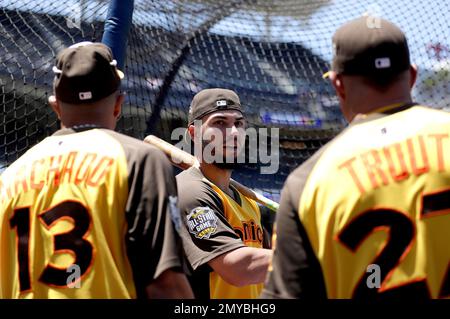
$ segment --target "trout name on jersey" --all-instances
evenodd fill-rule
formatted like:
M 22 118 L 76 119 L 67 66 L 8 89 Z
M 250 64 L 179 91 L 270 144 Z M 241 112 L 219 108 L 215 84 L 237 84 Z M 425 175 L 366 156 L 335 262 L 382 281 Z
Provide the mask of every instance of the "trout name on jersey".
M 193 234 L 196 238 L 202 239 L 206 238 L 207 240 L 211 235 L 216 232 L 217 228 L 217 217 L 212 209 L 208 207 L 195 207 L 187 216 L 187 223 L 189 230 L 189 232 Z
M 444 132 L 432 134 L 415 136 L 393 144 L 387 145 L 380 149 L 371 149 L 359 155 L 347 159 L 338 165 L 338 168 L 353 180 L 355 187 L 359 190 L 360 194 L 364 194 L 367 190 L 379 188 L 381 184 L 385 186 L 393 182 L 398 183 L 412 176 L 416 176 L 433 171 L 440 173 L 448 169 L 449 158 L 446 158 L 450 143 L 449 134 Z

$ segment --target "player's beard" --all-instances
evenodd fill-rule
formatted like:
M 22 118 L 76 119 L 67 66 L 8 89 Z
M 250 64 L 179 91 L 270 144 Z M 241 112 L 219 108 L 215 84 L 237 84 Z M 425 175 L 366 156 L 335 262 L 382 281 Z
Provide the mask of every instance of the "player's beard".
M 239 168 L 245 163 L 239 163 L 238 160 L 240 152 L 245 152 L 243 146 L 240 150 L 238 149 L 236 153 L 233 157 L 229 156 L 227 157 L 225 153 L 219 161 L 215 160 L 208 162 L 208 163 L 212 164 L 221 169 L 226 170 L 234 170 Z M 204 152 L 206 147 L 212 142 L 208 140 L 203 139 L 202 142 L 202 152 Z M 214 155 L 216 154 L 211 154 Z
M 242 165 L 242 163 L 235 162 L 229 163 L 231 162 L 227 162 L 217 163 L 216 162 L 212 164 L 219 168 L 225 170 L 234 170 L 240 168 Z

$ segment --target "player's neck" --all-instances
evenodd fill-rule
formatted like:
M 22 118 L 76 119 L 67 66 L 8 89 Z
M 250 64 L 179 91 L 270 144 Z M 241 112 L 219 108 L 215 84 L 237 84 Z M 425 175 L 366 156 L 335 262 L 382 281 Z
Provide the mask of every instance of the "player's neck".
M 230 187 L 230 182 L 232 170 L 224 169 L 217 166 L 213 164 L 202 162 L 200 166 L 200 169 L 202 173 L 207 179 L 213 183 L 223 191 L 228 194 L 232 193 Z
M 353 112 L 355 115 L 359 113 L 362 114 L 367 114 L 377 110 L 391 105 L 412 103 L 412 99 L 410 94 L 403 95 L 381 96 L 372 96 L 368 98 L 363 101 L 358 101 L 355 105 L 354 103 Z
M 86 127 L 90 126 L 92 127 L 107 128 L 113 130 L 114 126 L 111 125 L 110 121 L 94 120 L 76 121 L 67 120 L 63 122 L 61 122 L 61 128 L 65 128 L 82 127 Z

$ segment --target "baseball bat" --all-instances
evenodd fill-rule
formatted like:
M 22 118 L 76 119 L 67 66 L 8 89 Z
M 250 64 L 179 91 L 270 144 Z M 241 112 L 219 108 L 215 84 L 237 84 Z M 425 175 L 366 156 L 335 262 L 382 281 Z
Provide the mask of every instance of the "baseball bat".
M 158 148 L 164 152 L 172 164 L 184 170 L 192 166 L 199 167 L 199 163 L 197 159 L 192 155 L 161 139 L 153 135 L 148 135 L 143 141 Z M 272 210 L 273 212 L 277 211 L 279 207 L 278 203 L 259 194 L 245 186 L 231 179 L 230 184 L 234 186 L 241 194 L 256 201 Z

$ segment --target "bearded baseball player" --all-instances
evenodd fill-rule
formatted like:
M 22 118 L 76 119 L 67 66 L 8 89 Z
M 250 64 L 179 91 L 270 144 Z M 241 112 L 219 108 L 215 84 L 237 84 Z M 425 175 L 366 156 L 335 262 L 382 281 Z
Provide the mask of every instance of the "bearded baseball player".
M 196 154 L 200 163 L 200 167 L 192 167 L 177 176 L 177 181 L 181 214 L 184 218 L 186 228 L 182 234 L 183 245 L 192 270 L 191 285 L 197 298 L 205 299 L 216 298 L 256 298 L 260 295 L 272 252 L 268 247 L 268 239 L 263 230 L 260 211 L 256 202 L 246 197 L 230 184 L 232 169 L 238 166 L 237 159 L 244 146 L 246 123 L 238 95 L 230 90 L 217 88 L 204 90 L 196 94 L 191 103 L 188 132 L 195 144 L 201 151 Z

